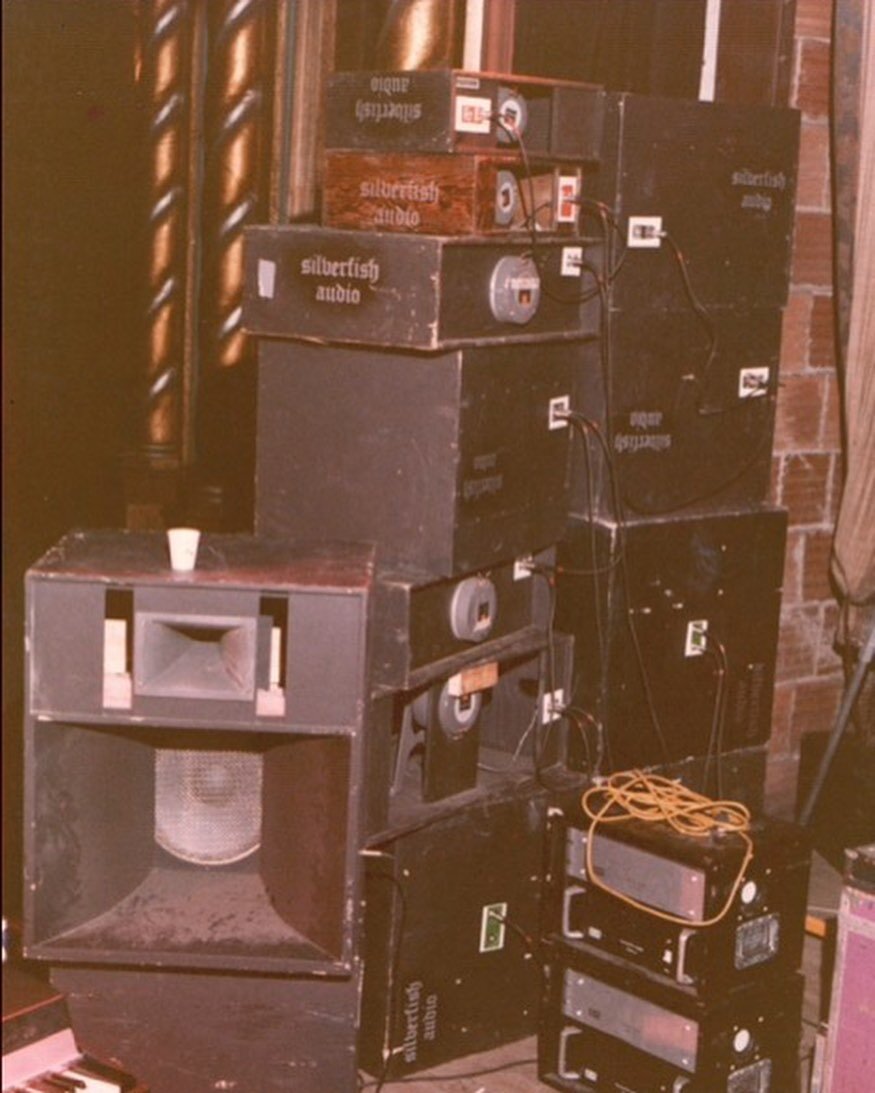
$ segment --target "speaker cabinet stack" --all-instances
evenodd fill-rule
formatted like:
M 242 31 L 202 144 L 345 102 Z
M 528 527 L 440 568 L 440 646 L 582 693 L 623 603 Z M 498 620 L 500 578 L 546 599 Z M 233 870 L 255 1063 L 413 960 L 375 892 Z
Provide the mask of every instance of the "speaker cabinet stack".
M 88 532 L 70 534 L 27 573 L 28 706 L 25 793 L 25 953 L 55 966 L 57 984 L 68 992 L 77 1034 L 95 1055 L 120 1057 L 157 1090 L 353 1088 L 355 1080 L 355 1022 L 361 979 L 359 944 L 361 884 L 358 856 L 364 829 L 364 723 L 367 707 L 367 647 L 374 578 L 373 551 L 365 546 L 304 546 L 242 536 L 205 536 L 192 573 L 171 571 L 161 533 Z M 230 1052 L 243 1037 L 247 1051 Z
M 611 226 L 601 340 L 581 345 L 572 407 L 579 413 L 572 456 L 569 530 L 559 548 L 558 618 L 577 640 L 577 666 L 585 710 L 602 726 L 607 769 L 669 764 L 686 757 L 710 757 L 708 793 L 717 791 L 718 754 L 767 744 L 770 728 L 786 518 L 768 504 L 783 304 L 787 301 L 800 120 L 794 110 L 651 97 L 622 92 L 592 92 L 601 120 L 598 162 L 586 179 L 585 193 L 599 201 Z
M 451 71 L 335 74 L 327 86 L 324 224 L 257 228 L 247 230 L 244 323 L 260 341 L 256 522 L 258 534 L 359 540 L 375 543 L 377 570 L 367 752 L 366 941 L 361 1052 L 363 1065 L 383 1080 L 534 1032 L 539 976 L 520 937 L 536 937 L 548 771 L 564 767 L 570 731 L 560 712 L 571 697 L 572 641 L 553 631 L 555 547 L 567 523 L 571 431 L 567 419 L 582 342 L 597 335 L 599 311 L 596 271 L 602 259 L 602 241 L 582 230 L 581 192 L 597 151 L 585 86 Z M 465 896 L 454 895 L 461 871 L 483 873 Z
M 771 719 L 787 514 L 767 504 L 783 307 L 786 302 L 798 147 L 796 112 L 604 93 L 599 165 L 588 181 L 614 231 L 607 258 L 601 343 L 582 345 L 573 401 L 579 442 L 573 453 L 569 529 L 558 550 L 557 623 L 575 637 L 576 701 L 602 732 L 601 772 L 653 768 L 714 796 L 745 801 L 754 815 L 750 863 L 741 836 L 722 832 L 696 837 L 641 819 L 602 824 L 595 833 L 577 801 L 551 816 L 551 852 L 544 897 L 546 977 L 539 1036 L 539 1076 L 554 1088 L 583 1093 L 622 1089 L 705 1093 L 796 1089 L 803 978 L 799 975 L 809 863 L 800 831 L 762 816 L 762 788 Z M 570 748 L 569 765 L 589 769 L 590 756 Z
M 171 571 L 162 537 L 108 532 L 71 534 L 28 573 L 28 693 L 26 760 L 26 953 L 52 964 L 89 1050 L 125 1061 L 160 1093 L 355 1090 L 357 1054 L 378 1082 L 535 1032 L 539 987 L 533 955 L 542 907 L 541 862 L 548 806 L 608 767 L 658 764 L 686 779 L 732 783 L 758 798 L 773 681 L 785 515 L 765 506 L 782 308 L 786 295 L 799 119 L 793 113 L 647 99 L 565 82 L 454 71 L 336 73 L 326 89 L 324 223 L 248 229 L 243 323 L 259 343 L 255 537 L 206 536 L 193 573 Z M 580 951 L 560 934 L 551 938 L 549 988 L 541 1021 L 543 1076 L 563 1088 L 630 1088 L 655 1065 L 672 1089 L 765 1089 L 792 1021 L 799 983 L 785 970 L 779 1008 L 757 978 L 718 1002 L 662 980 L 643 988 L 618 953 Z M 744 952 L 774 940 L 768 924 L 744 934 Z M 582 901 L 575 894 L 568 918 L 576 930 Z M 642 1034 L 614 1054 L 627 1027 Z M 563 872 L 563 892 L 584 882 Z

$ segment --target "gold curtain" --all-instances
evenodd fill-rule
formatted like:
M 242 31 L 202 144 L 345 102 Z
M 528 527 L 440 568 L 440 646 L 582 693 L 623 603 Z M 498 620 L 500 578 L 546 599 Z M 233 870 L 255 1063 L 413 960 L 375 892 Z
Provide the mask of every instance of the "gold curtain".
M 847 346 L 844 362 L 845 481 L 834 542 L 832 571 L 849 608 L 847 615 L 848 637 L 856 644 L 862 644 L 875 616 L 875 496 L 875 126 L 875 13 L 867 2 L 856 11 L 859 18 L 859 84 L 856 98 L 858 146 L 852 220 L 853 230 Z M 836 55 L 837 77 L 841 78 L 841 55 Z

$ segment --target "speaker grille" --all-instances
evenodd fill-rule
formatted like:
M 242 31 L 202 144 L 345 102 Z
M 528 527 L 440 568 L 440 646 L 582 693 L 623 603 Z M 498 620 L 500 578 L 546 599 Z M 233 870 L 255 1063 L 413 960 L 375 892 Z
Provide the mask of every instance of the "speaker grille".
M 155 840 L 167 852 L 184 861 L 202 865 L 225 865 L 241 860 L 258 850 L 261 838 L 262 800 L 262 755 L 248 752 L 158 749 L 155 754 Z

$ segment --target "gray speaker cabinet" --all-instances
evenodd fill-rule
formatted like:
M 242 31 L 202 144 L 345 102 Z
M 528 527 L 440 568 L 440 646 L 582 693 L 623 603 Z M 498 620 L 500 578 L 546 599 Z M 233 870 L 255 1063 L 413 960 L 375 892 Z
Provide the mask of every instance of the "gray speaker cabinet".
M 75 532 L 49 551 L 27 574 L 27 715 L 25 749 L 25 952 L 40 960 L 281 974 L 349 976 L 355 952 L 363 724 L 367 683 L 367 638 L 373 576 L 372 549 L 356 545 L 305 547 L 241 536 L 203 536 L 196 570 L 182 574 L 171 571 L 161 533 Z

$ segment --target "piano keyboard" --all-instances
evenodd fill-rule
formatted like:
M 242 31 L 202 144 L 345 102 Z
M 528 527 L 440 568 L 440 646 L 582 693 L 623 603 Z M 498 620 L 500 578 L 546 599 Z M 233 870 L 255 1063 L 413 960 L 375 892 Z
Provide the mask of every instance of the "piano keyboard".
M 19 1081 L 15 1085 L 3 1087 L 5 1093 L 136 1093 L 144 1088 L 131 1076 L 87 1056 L 80 1056 L 57 1068 Z

